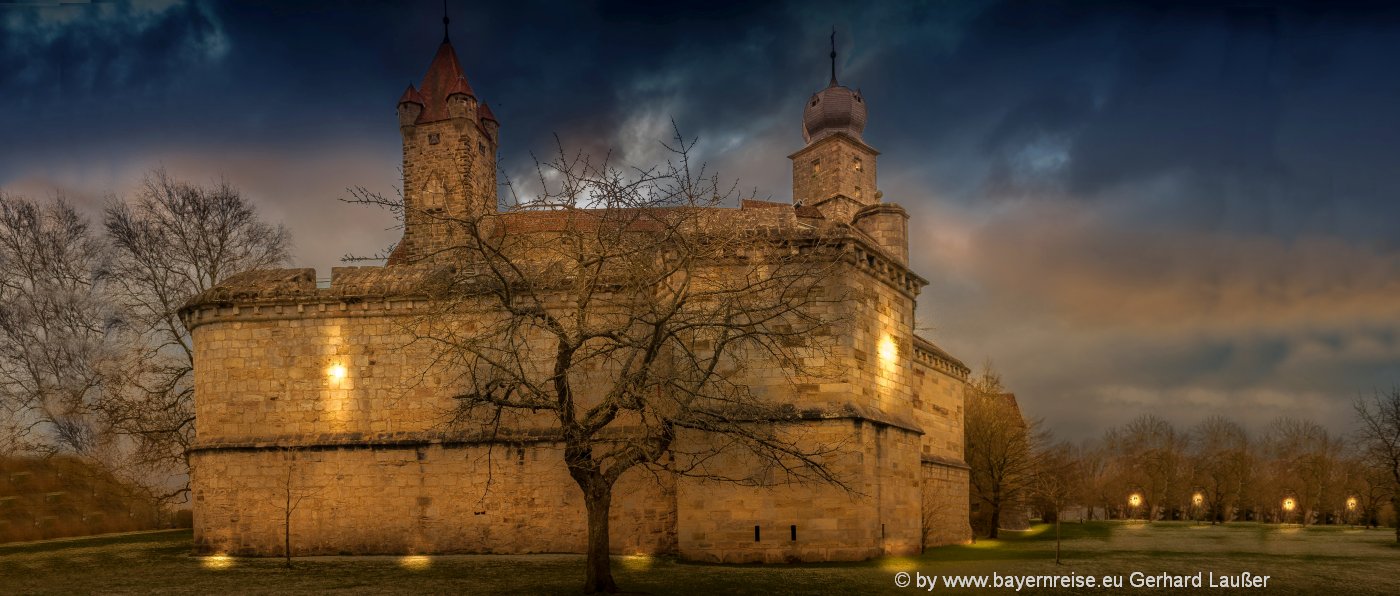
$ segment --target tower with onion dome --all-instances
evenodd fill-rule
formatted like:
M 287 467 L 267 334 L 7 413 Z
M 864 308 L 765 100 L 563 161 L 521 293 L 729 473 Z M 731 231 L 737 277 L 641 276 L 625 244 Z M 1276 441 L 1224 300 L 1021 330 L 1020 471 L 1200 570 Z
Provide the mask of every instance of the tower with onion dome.
M 499 125 L 488 105 L 480 100 L 468 82 L 445 30 L 444 37 L 419 87 L 410 84 L 399 100 L 397 109 L 403 148 L 404 235 L 389 259 L 390 264 L 419 262 L 442 254 L 453 246 L 460 245 L 460 222 L 497 211 L 496 161 Z
M 864 141 L 863 134 L 867 120 L 867 105 L 860 91 L 839 84 L 836 71 L 835 33 L 832 34 L 831 75 L 828 86 L 812 95 L 804 107 L 802 129 L 805 146 L 791 155 L 793 176 L 793 201 L 797 205 L 817 208 L 826 220 L 851 225 L 864 232 L 879 244 L 882 249 L 902 265 L 907 265 L 907 212 L 897 204 L 883 202 L 877 183 L 877 151 Z

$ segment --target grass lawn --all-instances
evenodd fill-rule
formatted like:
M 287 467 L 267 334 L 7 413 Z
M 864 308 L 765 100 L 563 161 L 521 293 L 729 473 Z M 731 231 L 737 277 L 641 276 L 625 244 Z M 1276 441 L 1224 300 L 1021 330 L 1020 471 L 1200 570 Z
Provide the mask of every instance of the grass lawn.
M 616 577 L 624 590 L 657 594 L 752 594 L 929 593 L 914 587 L 896 588 L 896 573 L 1058 575 L 1126 576 L 1135 570 L 1146 574 L 1214 572 L 1216 576 L 1246 572 L 1271 576 L 1266 588 L 1250 591 L 1271 594 L 1400 594 L 1400 548 L 1395 547 L 1393 530 L 1364 530 L 1341 527 L 1285 527 L 1251 524 L 1201 527 L 1183 523 L 1092 523 L 1062 525 L 1064 566 L 1053 564 L 1054 531 L 1045 525 L 973 545 L 937 548 L 917 557 L 880 559 L 861 563 L 796 565 L 704 565 L 641 557 L 616 558 Z M 574 593 L 582 578 L 582 557 L 574 555 L 316 558 L 297 560 L 293 569 L 283 568 L 281 560 L 204 558 L 189 556 L 190 531 L 171 531 L 0 546 L 0 594 L 218 594 L 222 593 L 263 594 L 330 592 L 361 594 L 461 593 L 469 594 Z M 1025 589 L 1021 593 L 1177 593 L 1171 589 L 1132 588 L 1126 584 L 1122 589 Z M 947 590 L 940 581 L 935 593 L 1015 592 L 1011 589 Z

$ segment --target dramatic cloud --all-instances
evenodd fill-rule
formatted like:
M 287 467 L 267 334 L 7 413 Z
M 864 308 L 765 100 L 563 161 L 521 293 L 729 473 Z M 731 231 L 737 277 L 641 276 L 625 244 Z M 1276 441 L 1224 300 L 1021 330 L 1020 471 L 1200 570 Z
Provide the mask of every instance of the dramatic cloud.
M 880 151 L 881 191 L 910 210 L 912 265 L 931 282 L 919 299 L 924 332 L 975 367 L 992 359 L 1030 412 L 1070 438 L 1092 435 L 1145 411 L 1188 424 L 1218 412 L 1260 428 L 1278 414 L 1307 417 L 1346 431 L 1353 396 L 1400 382 L 1400 201 L 1393 154 L 1400 141 L 1399 9 L 1374 4 L 1057 2 L 585 4 L 528 1 L 486 6 L 451 1 L 451 37 L 473 86 L 502 121 L 502 171 L 522 183 L 533 176 L 533 156 L 548 157 L 556 142 L 634 166 L 662 160 L 673 121 L 698 142 L 695 156 L 757 197 L 790 198 L 789 154 L 801 146 L 800 106 L 830 78 L 827 41 L 837 27 L 841 82 L 861 88 L 871 107 L 866 140 Z M 58 192 L 94 209 L 111 193 L 129 192 L 144 172 L 159 165 L 195 181 L 226 177 L 297 234 L 297 261 L 326 273 L 346 253 L 373 253 L 396 235 L 387 216 L 337 203 L 348 185 L 394 193 L 400 148 L 392 105 L 406 83 L 420 79 L 442 35 L 439 3 L 118 3 L 0 7 L 0 188 L 39 197 Z

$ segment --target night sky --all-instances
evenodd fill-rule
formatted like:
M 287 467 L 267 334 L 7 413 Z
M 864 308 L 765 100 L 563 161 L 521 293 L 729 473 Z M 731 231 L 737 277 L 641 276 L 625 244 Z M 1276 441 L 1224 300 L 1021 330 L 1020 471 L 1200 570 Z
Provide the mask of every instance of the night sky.
M 883 197 L 910 210 L 911 263 L 930 283 L 918 300 L 921 332 L 977 369 L 990 358 L 1025 408 L 1066 439 L 1088 438 L 1146 411 L 1185 425 L 1222 413 L 1258 431 L 1279 414 L 1316 420 L 1341 433 L 1351 429 L 1351 400 L 1400 383 L 1400 30 L 1400 7 L 1385 4 L 1040 2 L 792 3 L 787 4 L 510 2 L 488 7 L 452 0 L 450 34 L 470 83 L 500 119 L 502 169 L 511 177 L 528 177 L 535 155 L 550 154 L 556 133 L 568 148 L 611 153 L 620 164 L 644 165 L 662 158 L 673 118 L 709 165 L 756 197 L 788 202 L 791 196 L 789 154 L 802 146 L 801 106 L 829 78 L 828 35 L 837 28 L 841 83 L 861 89 L 871 111 L 864 139 L 879 150 Z M 406 85 L 419 82 L 442 38 L 441 3 L 218 2 L 0 3 L 0 190 L 37 199 L 61 195 L 95 214 L 109 195 L 131 193 L 145 172 L 163 166 L 176 176 L 204 183 L 223 176 L 296 235 L 295 263 L 328 273 L 342 255 L 374 253 L 398 238 L 386 214 L 339 203 L 349 185 L 394 193 L 401 156 L 394 104 Z

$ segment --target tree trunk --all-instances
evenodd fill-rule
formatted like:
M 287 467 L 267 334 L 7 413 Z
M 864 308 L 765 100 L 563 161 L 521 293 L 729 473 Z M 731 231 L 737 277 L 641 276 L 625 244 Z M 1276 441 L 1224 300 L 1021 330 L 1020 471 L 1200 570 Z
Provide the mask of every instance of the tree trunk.
M 999 521 L 1001 510 L 1001 503 L 996 503 L 991 505 L 991 509 L 989 519 L 988 539 L 996 539 L 998 536 Z
M 1400 496 L 1394 496 L 1391 500 L 1393 510 L 1396 514 L 1396 539 L 1397 543 L 1400 543 Z
M 1057 515 L 1055 523 L 1056 545 L 1056 563 L 1061 565 L 1061 546 L 1060 523 Z
M 588 538 L 585 587 L 584 593 L 610 593 L 617 592 L 618 588 L 611 573 L 610 562 L 609 516 L 611 496 L 611 488 L 601 479 L 595 479 L 584 488 L 585 502 L 588 518 Z
M 284 546 L 285 566 L 290 569 L 292 566 L 292 560 L 290 552 L 290 522 L 291 516 L 290 505 L 284 520 Z

